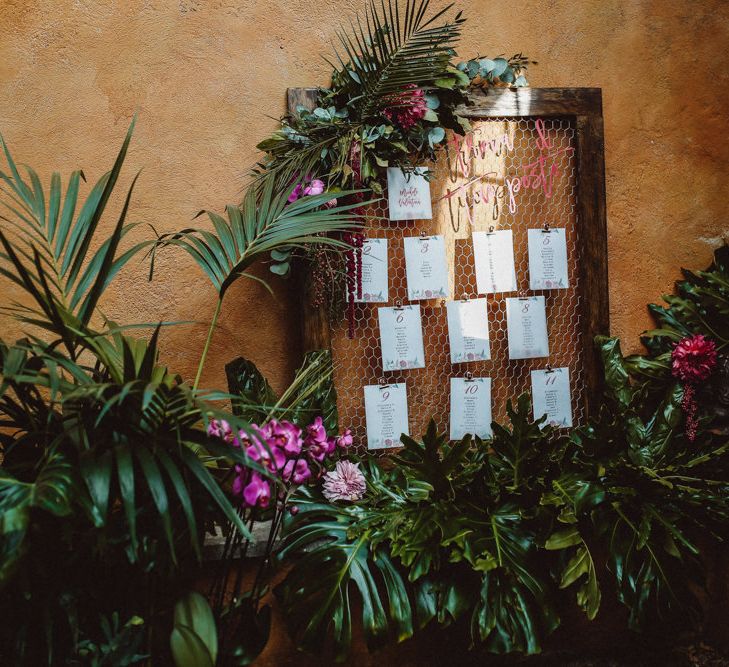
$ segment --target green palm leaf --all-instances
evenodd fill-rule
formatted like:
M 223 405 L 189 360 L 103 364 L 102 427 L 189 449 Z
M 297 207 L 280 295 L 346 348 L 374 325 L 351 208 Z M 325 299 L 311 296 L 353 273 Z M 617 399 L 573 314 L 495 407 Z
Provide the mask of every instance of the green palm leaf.
M 342 74 L 351 78 L 360 85 L 362 91 L 361 111 L 364 118 L 373 114 L 384 105 L 393 106 L 392 96 L 402 92 L 407 85 L 423 88 L 435 85 L 436 80 L 447 75 L 454 44 L 458 40 L 464 20 L 459 12 L 451 22 L 436 24 L 450 9 L 451 4 L 428 18 L 429 0 L 405 0 L 404 10 L 396 0 L 380 1 L 379 5 L 372 0 L 364 17 L 364 26 L 360 18 L 351 25 L 350 34 L 340 31 L 338 35 L 343 53 L 335 52 Z
M 226 207 L 227 219 L 211 211 L 203 211 L 211 220 L 215 233 L 203 228 L 188 228 L 179 232 L 160 235 L 152 252 L 152 272 L 154 268 L 154 256 L 159 249 L 170 246 L 180 247 L 191 256 L 213 284 L 221 300 L 232 283 L 242 276 L 257 280 L 261 280 L 247 271 L 253 263 L 277 249 L 287 249 L 314 243 L 343 248 L 350 247 L 341 241 L 324 234 L 361 228 L 361 220 L 353 211 L 364 204 L 358 203 L 328 208 L 321 208 L 332 199 L 331 193 L 304 197 L 290 204 L 287 199 L 293 187 L 278 192 L 274 190 L 276 179 L 268 178 L 260 190 L 254 187 L 248 190 L 241 208 L 232 204 Z M 337 193 L 338 198 L 360 193 L 362 190 Z
M 127 262 L 151 242 L 139 242 L 117 256 L 120 242 L 135 225 L 124 224 L 137 175 L 133 180 L 112 233 L 95 252 L 90 250 L 101 219 L 118 180 L 136 122 L 132 121 L 112 169 L 101 177 L 91 190 L 79 212 L 75 215 L 78 202 L 80 180 L 85 177 L 80 170 L 71 174 L 64 198 L 59 172 L 52 175 L 47 198 L 37 173 L 27 166 L 27 180 L 23 178 L 2 136 L 0 141 L 9 172 L 0 170 L 0 219 L 5 225 L 0 231 L 0 273 L 20 287 L 31 296 L 37 308 L 23 305 L 8 310 L 20 320 L 49 330 L 62 338 L 71 351 L 76 345 L 78 331 L 86 330 L 103 291 Z

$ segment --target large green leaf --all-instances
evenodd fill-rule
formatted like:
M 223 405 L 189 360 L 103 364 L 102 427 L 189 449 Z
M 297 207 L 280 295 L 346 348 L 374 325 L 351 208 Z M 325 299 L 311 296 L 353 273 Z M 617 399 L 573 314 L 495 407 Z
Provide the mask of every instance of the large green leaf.
M 413 634 L 412 609 L 406 581 L 384 549 L 370 550 L 370 534 L 366 529 L 358 530 L 360 513 L 356 507 L 340 507 L 297 498 L 298 514 L 291 519 L 279 553 L 281 559 L 306 551 L 306 557 L 297 562 L 276 590 L 301 648 L 313 652 L 320 652 L 330 637 L 336 659 L 343 662 L 351 646 L 354 606 L 353 593 L 357 594 L 362 611 L 362 623 L 366 641 L 371 648 L 382 645 L 388 639 L 403 640 Z
M 170 646 L 176 667 L 215 667 L 218 651 L 218 642 L 216 626 L 212 611 L 206 599 L 198 593 L 190 592 L 175 605 L 174 614 L 174 625 L 170 640 Z

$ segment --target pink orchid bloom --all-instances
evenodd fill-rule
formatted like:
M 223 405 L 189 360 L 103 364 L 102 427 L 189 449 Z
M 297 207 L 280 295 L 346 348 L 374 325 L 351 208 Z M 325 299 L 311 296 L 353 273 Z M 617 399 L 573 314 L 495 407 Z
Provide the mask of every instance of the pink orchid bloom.
M 305 195 L 316 195 L 324 193 L 325 186 L 324 182 L 319 179 L 314 179 L 304 188 L 303 193 Z
M 270 500 L 270 487 L 269 483 L 261 478 L 255 471 L 251 476 L 250 480 L 243 490 L 243 498 L 246 504 L 252 507 L 258 506 L 263 508 L 267 507 Z
M 289 482 L 293 481 L 294 484 L 301 484 L 311 477 L 312 473 L 306 460 L 300 459 L 296 461 L 290 459 L 286 464 L 283 471 L 283 479 L 285 482 Z

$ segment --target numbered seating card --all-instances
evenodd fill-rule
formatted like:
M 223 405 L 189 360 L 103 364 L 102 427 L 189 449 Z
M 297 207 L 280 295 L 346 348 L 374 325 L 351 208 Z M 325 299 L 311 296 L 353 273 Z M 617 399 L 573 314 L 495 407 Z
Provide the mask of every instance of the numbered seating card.
M 549 348 L 546 319 L 545 300 L 544 296 L 534 296 L 525 298 L 506 298 L 508 345 L 509 359 L 525 359 L 549 356 Z
M 477 290 L 478 294 L 487 294 L 516 291 L 517 287 L 513 245 L 513 236 L 511 230 L 500 230 L 492 232 L 474 232 L 472 236 L 473 244 Z
M 460 440 L 467 434 L 476 435 L 484 439 L 492 438 L 491 424 L 492 420 L 491 409 L 491 378 L 450 378 L 450 440 Z
M 403 238 L 406 267 L 406 274 L 408 294 L 408 299 L 412 301 L 436 298 L 448 298 L 448 269 L 446 257 L 444 237 L 441 235 L 424 237 L 407 237 Z
M 569 371 L 567 367 L 543 370 L 532 370 L 531 375 L 534 420 L 547 414 L 547 419 L 542 427 L 548 424 L 559 427 L 571 427 L 573 423 Z
M 398 167 L 388 167 L 387 172 L 389 216 L 390 221 L 432 219 L 432 208 L 430 190 L 430 185 L 425 176 L 428 170 L 424 167 L 418 167 L 414 171 L 405 173 Z
M 451 362 L 452 364 L 486 360 L 490 360 L 490 350 L 488 320 L 487 315 L 487 301 L 484 297 L 479 299 L 447 302 L 447 315 Z
M 529 278 L 531 290 L 552 289 L 564 289 L 569 288 L 566 237 L 564 228 L 547 229 L 528 229 Z
M 364 389 L 367 442 L 367 449 L 376 449 L 396 447 L 400 445 L 400 436 L 404 433 L 409 435 L 407 398 L 406 387 L 404 383 L 384 385 L 366 385 Z
M 365 240 L 361 252 L 356 255 L 361 256 L 361 274 L 362 296 L 355 300 L 359 302 L 374 303 L 386 303 L 388 299 L 388 243 L 386 238 L 374 238 Z
M 425 367 L 425 363 L 420 305 L 409 305 L 402 307 L 382 307 L 378 309 L 383 370 L 388 371 L 402 370 Z

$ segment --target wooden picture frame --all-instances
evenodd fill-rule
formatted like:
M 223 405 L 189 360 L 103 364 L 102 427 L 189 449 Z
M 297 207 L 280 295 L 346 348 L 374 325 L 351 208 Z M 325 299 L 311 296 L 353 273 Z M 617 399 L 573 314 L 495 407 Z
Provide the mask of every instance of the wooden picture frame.
M 594 343 L 595 335 L 609 333 L 609 309 L 607 231 L 602 102 L 602 91 L 597 88 L 492 88 L 469 93 L 469 103 L 458 111 L 469 119 L 505 118 L 509 119 L 562 117 L 573 119 L 576 135 L 577 195 L 577 215 L 579 220 L 582 258 L 580 265 L 581 302 L 582 330 L 579 334 L 583 349 L 586 410 L 588 415 L 596 411 L 602 385 L 602 371 L 599 353 Z M 324 306 L 314 308 L 307 287 L 302 287 L 302 351 L 331 348 L 330 327 Z M 293 114 L 300 105 L 310 109 L 315 106 L 317 90 L 313 88 L 289 88 L 288 95 L 288 111 Z

